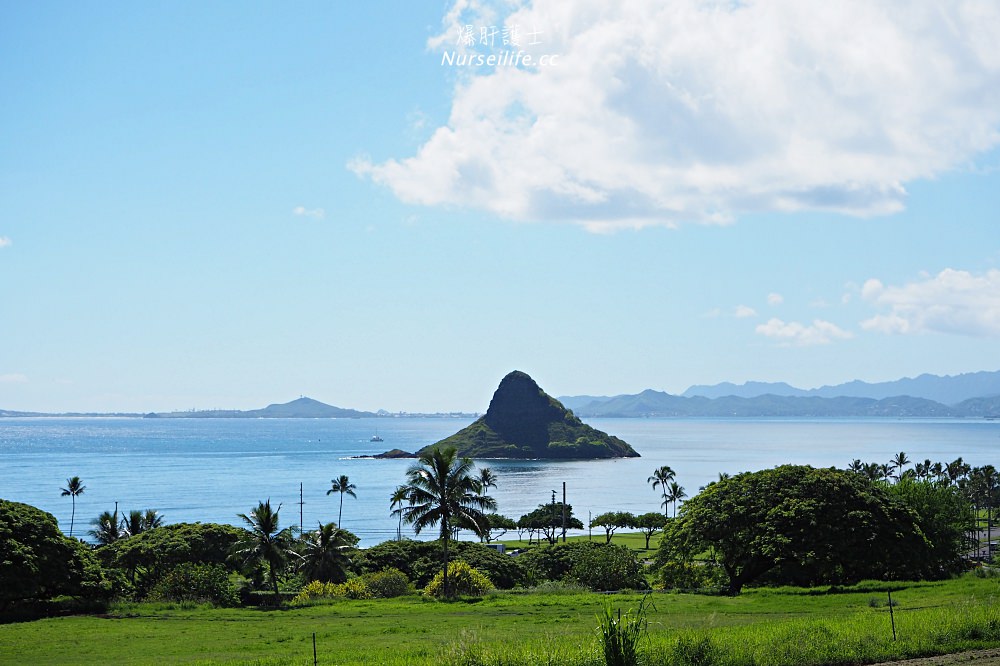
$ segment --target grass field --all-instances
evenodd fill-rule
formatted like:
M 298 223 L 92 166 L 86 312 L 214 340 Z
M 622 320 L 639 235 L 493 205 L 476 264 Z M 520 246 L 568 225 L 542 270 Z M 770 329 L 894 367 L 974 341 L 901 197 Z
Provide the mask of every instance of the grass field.
M 346 601 L 280 610 L 226 609 L 146 604 L 114 606 L 106 615 L 57 618 L 0 626 L 0 664 L 20 664 L 312 664 L 315 632 L 318 664 L 434 664 L 550 664 L 585 665 L 605 663 L 598 650 L 596 617 L 605 602 L 625 611 L 639 607 L 641 595 L 607 595 L 559 591 L 498 593 L 479 600 L 436 602 L 414 596 L 391 600 Z M 652 594 L 648 630 L 640 650 L 646 664 L 751 664 L 755 666 L 859 663 L 1000 645 L 999 579 L 967 576 L 950 582 L 894 584 L 892 593 L 898 641 L 893 641 L 885 584 L 869 583 L 839 591 L 790 588 L 749 590 L 737 598 L 663 593 Z

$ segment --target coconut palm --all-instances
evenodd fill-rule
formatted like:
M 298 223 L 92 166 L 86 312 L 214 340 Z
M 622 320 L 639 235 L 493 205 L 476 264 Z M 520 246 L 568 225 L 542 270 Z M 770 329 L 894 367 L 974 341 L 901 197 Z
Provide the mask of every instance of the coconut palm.
M 72 501 L 71 521 L 70 532 L 69 536 L 72 537 L 75 518 L 75 499 L 86 490 L 79 476 L 74 476 L 67 480 L 67 486 L 61 489 L 61 496 L 70 496 Z
M 390 498 L 390 516 L 398 516 L 397 535 L 397 541 L 401 541 L 401 527 L 403 519 L 404 509 L 404 503 L 409 501 L 409 490 L 407 486 L 397 486 Z
M 325 524 L 319 523 L 318 529 L 305 535 L 304 551 L 301 557 L 299 568 L 306 575 L 308 580 L 317 580 L 323 582 L 344 582 L 347 578 L 347 571 L 351 563 L 350 554 L 358 542 L 358 537 L 332 523 Z
M 357 499 L 356 491 L 356 486 L 350 482 L 347 475 L 341 475 L 339 478 L 331 480 L 331 487 L 326 494 L 329 495 L 335 493 L 340 493 L 340 507 L 337 524 L 341 525 L 343 498 L 345 493 Z
M 646 481 L 651 483 L 654 490 L 659 486 L 663 495 L 663 505 L 665 508 L 665 517 L 667 514 L 667 508 L 668 502 L 667 498 L 668 484 L 675 478 L 676 474 L 669 466 L 664 465 L 656 469 L 652 475 Z
M 479 473 L 477 479 L 480 486 L 479 494 L 486 494 L 490 488 L 497 486 L 497 479 L 496 475 L 490 467 L 484 467 L 479 470 Z
M 155 509 L 146 509 L 144 512 L 139 510 L 133 510 L 123 517 L 121 523 L 121 527 L 124 537 L 128 537 L 135 536 L 149 530 L 159 527 L 163 524 L 163 517 Z
M 674 518 L 676 518 L 677 506 L 677 502 L 687 497 L 685 489 L 675 481 L 670 481 L 669 488 L 666 497 L 673 505 Z
M 233 546 L 230 555 L 245 567 L 254 567 L 267 563 L 269 581 L 277 603 L 279 599 L 278 585 L 277 581 L 279 573 L 287 564 L 294 538 L 292 528 L 279 529 L 279 513 L 281 506 L 273 510 L 268 499 L 260 504 L 248 514 L 237 514 L 246 526 L 244 533 Z
M 419 456 L 418 463 L 408 469 L 406 489 L 409 505 L 403 509 L 403 520 L 414 526 L 414 530 L 418 535 L 425 527 L 438 525 L 443 552 L 442 567 L 445 596 L 450 596 L 448 573 L 449 542 L 452 528 L 456 525 L 471 529 L 480 536 L 488 530 L 489 524 L 484 511 L 496 509 L 496 502 L 486 494 L 480 494 L 480 484 L 473 475 L 474 466 L 470 458 L 459 458 L 454 447 L 433 447 Z
M 124 536 L 120 525 L 117 510 L 114 512 L 103 512 L 95 519 L 90 522 L 95 527 L 88 533 L 101 545 L 107 545 L 116 541 Z
M 895 477 L 897 481 L 901 479 L 903 472 L 903 468 L 907 465 L 911 463 L 905 452 L 899 452 L 893 456 L 890 462 L 891 467 L 895 473 Z

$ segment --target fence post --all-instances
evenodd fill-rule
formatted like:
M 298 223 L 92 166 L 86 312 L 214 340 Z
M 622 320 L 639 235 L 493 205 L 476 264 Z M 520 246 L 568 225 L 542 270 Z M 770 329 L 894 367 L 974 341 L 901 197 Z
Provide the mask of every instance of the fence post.
M 893 639 L 895 641 L 897 640 L 896 631 L 894 621 L 893 603 L 891 596 L 891 590 L 887 591 L 888 597 L 888 603 L 890 615 L 891 623 L 892 627 Z
M 317 666 L 318 663 L 317 659 L 316 636 L 315 632 L 313 632 L 312 636 L 313 648 L 314 662 L 314 666 Z

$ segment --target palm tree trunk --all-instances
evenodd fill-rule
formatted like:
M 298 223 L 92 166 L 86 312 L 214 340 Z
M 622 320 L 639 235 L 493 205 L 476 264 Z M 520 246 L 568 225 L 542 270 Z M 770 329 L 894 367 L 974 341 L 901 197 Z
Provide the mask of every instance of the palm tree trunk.
M 71 495 L 72 503 L 71 521 L 70 536 L 72 539 L 75 517 L 75 495 Z
M 449 551 L 448 546 L 449 544 L 448 531 L 442 529 L 443 547 L 443 573 L 444 595 L 446 599 L 451 597 L 449 585 L 448 567 L 449 559 Z
M 340 498 L 340 506 L 338 516 L 338 527 L 342 527 L 341 521 L 342 519 L 342 509 L 344 492 L 342 490 L 340 493 L 341 497 Z

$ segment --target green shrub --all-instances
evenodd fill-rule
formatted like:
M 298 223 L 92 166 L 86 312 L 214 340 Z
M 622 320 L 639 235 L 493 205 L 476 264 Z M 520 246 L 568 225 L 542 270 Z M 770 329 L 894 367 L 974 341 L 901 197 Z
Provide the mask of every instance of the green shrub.
M 496 588 L 492 582 L 481 572 L 473 568 L 463 561 L 455 561 L 448 564 L 448 573 L 450 590 L 453 595 L 480 597 Z M 442 598 L 445 594 L 443 572 L 439 572 L 425 588 L 424 593 L 429 596 Z
M 667 561 L 658 569 L 656 579 L 656 588 L 661 589 L 690 590 L 720 589 L 728 586 L 728 579 L 723 568 L 717 563 L 689 561 Z
M 237 606 L 239 601 L 237 592 L 229 579 L 227 571 L 223 565 L 192 563 L 188 562 L 177 565 L 160 578 L 149 593 L 150 600 L 208 602 L 218 606 Z
M 648 585 L 643 573 L 643 568 L 632 550 L 624 546 L 612 544 L 603 544 L 596 548 L 591 548 L 581 552 L 576 559 L 570 572 L 571 578 L 595 591 L 606 591 L 628 589 L 647 589 Z
M 390 568 L 378 572 L 365 574 L 361 577 L 369 589 L 374 598 L 391 598 L 405 595 L 410 592 L 410 582 L 407 576 L 399 570 L 394 568 Z

